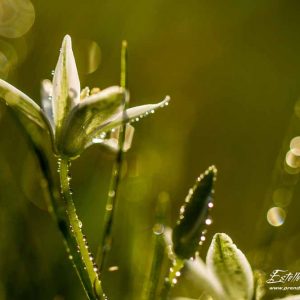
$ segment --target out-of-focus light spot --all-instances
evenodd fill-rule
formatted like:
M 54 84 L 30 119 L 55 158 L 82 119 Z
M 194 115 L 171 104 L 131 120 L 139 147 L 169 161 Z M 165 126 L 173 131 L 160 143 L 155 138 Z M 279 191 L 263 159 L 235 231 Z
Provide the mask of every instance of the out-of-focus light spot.
M 30 0 L 0 0 L 0 35 L 7 38 L 18 38 L 24 35 L 32 26 L 34 22 L 35 18 L 35 12 L 34 7 Z
M 7 58 L 3 52 L 0 52 L 0 77 L 2 78 L 6 78 L 8 74 L 9 70 L 9 62 Z
M 277 188 L 273 193 L 272 199 L 274 204 L 277 206 L 283 207 L 287 207 L 290 204 L 293 194 L 292 190 L 290 190 L 286 188 Z
M 7 78 L 8 74 L 9 74 L 10 70 L 16 66 L 18 60 L 16 51 L 13 46 L 6 42 L 2 40 L 0 40 L 0 77 L 3 79 Z
M 295 114 L 299 119 L 300 117 L 300 100 L 298 100 L 295 105 L 294 110 Z
M 295 137 L 291 140 L 290 145 L 290 149 L 293 154 L 297 156 L 300 156 L 300 136 L 296 136 L 298 137 Z
M 79 72 L 86 74 L 90 74 L 96 71 L 98 68 L 100 64 L 101 60 L 101 50 L 99 46 L 95 41 L 83 39 L 81 40 L 77 40 L 77 42 L 75 38 L 74 43 L 74 50 L 77 62 L 78 62 L 78 66 Z
M 112 266 L 107 269 L 111 272 L 114 272 L 119 270 L 119 267 L 117 266 Z
M 291 150 L 287 152 L 285 160 L 287 165 L 292 168 L 296 169 L 300 167 L 300 156 L 296 155 L 291 151 L 293 150 Z
M 270 225 L 273 226 L 277 227 L 283 225 L 284 221 L 285 221 L 286 215 L 285 211 L 282 208 L 278 207 L 273 207 L 269 209 L 267 213 L 267 220 Z

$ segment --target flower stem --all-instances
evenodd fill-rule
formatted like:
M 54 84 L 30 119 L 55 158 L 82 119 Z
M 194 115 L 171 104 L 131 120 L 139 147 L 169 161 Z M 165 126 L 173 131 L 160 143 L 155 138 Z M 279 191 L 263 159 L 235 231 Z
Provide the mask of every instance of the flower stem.
M 97 254 L 97 260 L 96 260 L 100 267 L 100 271 L 102 271 L 106 263 L 108 253 L 111 249 L 112 241 L 112 231 L 114 219 L 115 211 L 121 178 L 123 158 L 124 153 L 123 148 L 125 140 L 126 128 L 126 124 L 124 123 L 121 128 L 118 139 L 119 150 L 118 150 L 115 162 L 113 166 L 112 174 L 109 189 L 105 210 L 103 230 L 101 243 L 100 243 Z M 126 88 L 127 86 L 127 42 L 123 40 L 122 44 L 121 55 L 121 76 L 120 83 L 121 87 Z M 125 113 L 127 104 L 124 100 L 123 111 L 124 115 Z
M 106 299 L 106 297 L 103 293 L 100 279 L 99 278 L 98 269 L 94 262 L 91 254 L 88 249 L 86 239 L 81 230 L 82 224 L 77 215 L 75 206 L 73 201 L 69 183 L 70 179 L 69 174 L 69 168 L 70 162 L 62 157 L 59 161 L 59 170 L 61 190 L 67 216 L 67 222 L 61 230 L 63 232 L 69 252 L 69 258 L 72 260 L 75 267 L 84 287 L 89 299 L 93 300 L 96 299 Z
M 166 300 L 168 299 L 171 288 L 174 287 L 177 282 L 177 277 L 181 276 L 180 275 L 180 271 L 183 267 L 184 265 L 184 261 L 178 258 L 175 258 L 172 263 L 173 265 L 169 268 L 168 273 L 165 279 L 163 288 L 162 289 L 160 297 L 160 300 Z

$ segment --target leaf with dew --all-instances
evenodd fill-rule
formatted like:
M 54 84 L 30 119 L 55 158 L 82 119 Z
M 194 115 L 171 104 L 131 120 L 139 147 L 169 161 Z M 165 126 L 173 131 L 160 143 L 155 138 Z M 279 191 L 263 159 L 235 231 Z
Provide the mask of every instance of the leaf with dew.
M 209 224 L 208 219 L 209 210 L 212 206 L 212 198 L 214 183 L 217 171 L 215 167 L 211 166 L 208 170 L 198 178 L 195 185 L 189 192 L 182 207 L 181 206 L 179 219 L 174 228 L 172 236 L 174 252 L 178 256 L 184 259 L 188 259 L 193 256 L 194 256 L 199 246 L 200 239 L 204 237 L 205 232 L 204 231 L 207 225 Z

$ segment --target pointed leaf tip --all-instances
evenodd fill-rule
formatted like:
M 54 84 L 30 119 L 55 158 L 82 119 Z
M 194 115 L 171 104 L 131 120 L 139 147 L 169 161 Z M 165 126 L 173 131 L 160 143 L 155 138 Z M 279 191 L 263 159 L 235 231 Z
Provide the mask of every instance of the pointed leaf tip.
M 209 211 L 213 205 L 213 200 L 212 198 L 214 182 L 216 178 L 217 171 L 215 167 L 211 166 L 202 174 L 198 177 L 196 183 L 189 191 L 184 204 L 181 208 L 179 218 L 175 227 L 174 228 L 172 238 L 174 246 L 174 252 L 180 257 L 186 259 L 194 256 L 199 246 L 205 239 L 205 228 L 211 223 L 211 219 L 208 219 Z
M 224 233 L 216 233 L 214 236 L 207 254 L 206 263 L 208 267 L 220 280 L 226 293 L 230 299 L 251 300 L 253 296 L 253 291 L 254 281 L 251 267 L 245 255 L 238 249 L 229 236 Z

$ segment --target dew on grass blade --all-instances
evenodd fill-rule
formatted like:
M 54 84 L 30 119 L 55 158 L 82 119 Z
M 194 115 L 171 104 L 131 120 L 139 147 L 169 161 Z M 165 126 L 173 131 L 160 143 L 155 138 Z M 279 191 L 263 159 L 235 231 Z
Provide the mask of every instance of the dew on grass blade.
M 216 167 L 212 166 L 197 178 L 196 183 L 193 188 L 190 188 L 184 204 L 180 209 L 180 215 L 172 234 L 173 246 L 175 254 L 182 259 L 187 259 L 195 255 L 200 241 L 200 245 L 205 241 L 205 233 L 203 233 L 206 227 L 212 223 L 212 220 L 209 216 L 209 212 L 212 207 L 213 199 L 212 199 L 214 184 L 217 172 Z

